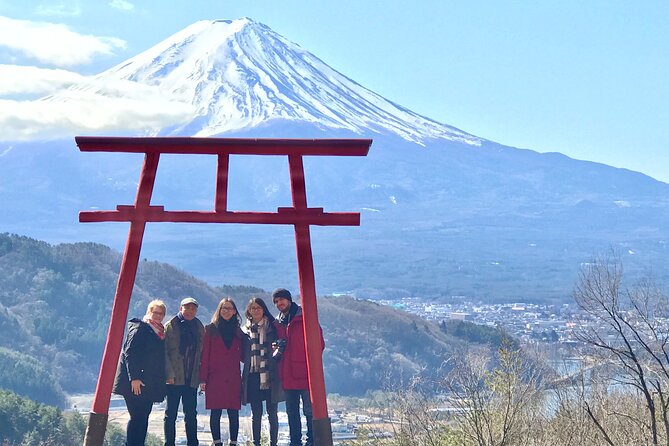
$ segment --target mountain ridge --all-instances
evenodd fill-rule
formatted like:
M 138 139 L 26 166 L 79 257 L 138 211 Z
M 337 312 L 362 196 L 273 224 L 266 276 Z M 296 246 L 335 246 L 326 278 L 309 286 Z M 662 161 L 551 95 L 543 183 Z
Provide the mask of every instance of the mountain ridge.
M 121 254 L 103 245 L 91 243 L 60 244 L 53 245 L 27 237 L 0 233 L 0 358 L 5 360 L 0 368 L 0 388 L 8 388 L 37 399 L 62 402 L 61 386 L 68 393 L 91 392 L 94 388 L 112 307 Z M 374 303 L 345 297 L 318 297 L 319 317 L 326 342 L 324 355 L 325 377 L 330 392 L 360 396 L 369 390 L 380 390 L 384 384 L 399 385 L 402 377 L 434 372 L 455 349 L 468 347 L 464 340 L 444 332 L 436 322 Z M 241 314 L 251 296 L 264 298 L 275 314 L 270 294 L 260 288 L 245 286 L 214 287 L 168 264 L 144 259 L 140 262 L 129 310 L 128 318 L 141 316 L 152 299 L 160 298 L 167 304 L 168 318 L 177 313 L 180 300 L 187 296 L 196 298 L 200 304 L 197 317 L 207 324 L 221 297 L 233 297 Z M 32 371 L 19 378 L 11 372 L 16 369 Z
M 228 111 L 246 122 L 243 127 L 227 130 L 219 136 L 258 138 L 329 138 L 366 137 L 375 139 L 368 157 L 305 157 L 308 204 L 330 211 L 362 211 L 361 228 L 312 228 L 312 242 L 319 293 L 350 292 L 361 297 L 381 296 L 385 293 L 430 296 L 467 295 L 473 299 L 536 300 L 565 300 L 569 296 L 580 264 L 597 252 L 614 247 L 622 252 L 630 272 L 669 262 L 669 185 L 635 172 L 571 158 L 510 147 L 455 131 L 441 138 L 452 127 L 439 127 L 443 133 L 428 133 L 432 127 L 413 129 L 410 119 L 406 124 L 410 137 L 393 127 L 356 128 L 356 122 L 385 117 L 384 111 L 359 118 L 358 110 L 374 109 L 374 104 L 350 108 L 360 95 L 336 94 L 323 85 L 324 97 L 308 96 L 324 107 L 354 115 L 353 127 L 340 126 L 341 122 L 320 123 L 315 115 L 273 115 L 275 103 L 252 93 L 266 77 L 280 94 L 319 92 L 316 73 L 323 62 L 265 27 L 247 20 L 242 22 L 202 22 L 101 75 L 111 86 L 135 77 L 164 86 L 167 96 L 190 78 L 185 97 L 193 99 L 198 85 L 211 94 L 197 96 L 207 106 L 194 121 L 151 130 L 148 134 L 196 134 L 203 129 L 217 130 L 214 112 L 225 109 L 205 98 L 227 98 Z M 80 154 L 71 140 L 18 144 L 3 155 L 0 165 L 0 204 L 5 211 L 0 229 L 54 241 L 96 241 L 121 249 L 127 231 L 122 224 L 81 225 L 75 220 L 79 210 L 106 209 L 133 202 L 142 157 L 116 154 Z M 227 226 L 223 228 L 151 224 L 144 240 L 143 255 L 168 261 L 209 282 L 298 286 L 292 228 Z M 287 161 L 278 157 L 230 157 L 229 210 L 273 211 L 291 204 Z M 216 160 L 193 156 L 169 157 L 161 157 L 152 203 L 170 209 L 212 209 Z M 235 48 L 241 45 L 228 40 L 200 41 L 202 29 L 230 36 L 232 24 L 258 38 L 251 43 L 257 63 Z M 232 62 L 217 65 L 194 51 L 212 45 L 211 58 Z M 300 66 L 315 89 L 299 87 L 306 82 L 293 75 Z M 343 85 L 362 88 L 330 68 Z M 657 280 L 669 284 L 669 273 L 659 270 Z M 174 60 L 159 56 L 174 46 Z M 392 111 L 399 108 L 369 91 Z M 185 48 L 193 48 L 193 58 L 184 57 Z M 222 68 L 233 68 L 231 82 Z M 305 62 L 287 67 L 285 60 Z M 183 72 L 170 79 L 169 74 L 176 69 Z M 280 54 L 295 50 L 290 59 Z M 77 89 L 61 93 L 65 99 Z M 160 78 L 151 74 L 164 68 Z

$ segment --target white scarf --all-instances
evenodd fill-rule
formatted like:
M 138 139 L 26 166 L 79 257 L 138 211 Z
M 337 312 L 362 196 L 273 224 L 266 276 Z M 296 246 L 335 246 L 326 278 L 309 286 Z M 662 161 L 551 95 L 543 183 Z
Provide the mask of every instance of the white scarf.
M 268 347 L 266 343 L 267 317 L 263 317 L 258 323 L 254 323 L 248 320 L 247 327 L 250 335 L 251 347 L 251 358 L 250 373 L 259 373 L 260 377 L 260 390 L 270 389 L 268 365 Z

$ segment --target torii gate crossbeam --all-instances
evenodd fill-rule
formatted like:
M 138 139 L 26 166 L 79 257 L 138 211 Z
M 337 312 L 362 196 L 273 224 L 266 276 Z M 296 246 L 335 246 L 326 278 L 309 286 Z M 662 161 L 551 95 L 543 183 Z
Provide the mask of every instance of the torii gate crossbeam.
M 328 417 L 320 341 L 315 282 L 310 236 L 310 225 L 359 226 L 360 213 L 325 213 L 322 208 L 308 208 L 302 156 L 366 156 L 372 143 L 370 139 L 253 139 L 231 138 L 161 138 L 81 137 L 74 138 L 81 152 L 125 152 L 145 154 L 134 205 L 120 205 L 113 211 L 82 211 L 79 216 L 80 222 L 131 222 L 122 262 L 112 309 L 112 314 L 84 444 L 88 446 L 102 446 L 107 422 L 113 380 L 120 354 L 132 290 L 134 285 L 145 227 L 148 222 L 225 223 L 258 224 L 289 224 L 294 226 L 299 280 L 303 314 L 309 383 L 312 402 L 315 445 L 332 446 L 331 424 Z M 293 207 L 279 207 L 275 213 L 267 212 L 227 211 L 229 155 L 283 155 L 288 157 Z M 201 154 L 216 155 L 218 159 L 214 207 L 213 211 L 166 211 L 163 206 L 151 206 L 151 200 L 159 159 L 164 154 Z

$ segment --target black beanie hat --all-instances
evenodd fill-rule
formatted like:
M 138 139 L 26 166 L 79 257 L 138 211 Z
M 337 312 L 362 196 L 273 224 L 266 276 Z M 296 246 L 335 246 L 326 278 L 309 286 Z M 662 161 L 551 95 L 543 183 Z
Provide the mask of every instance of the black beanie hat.
M 280 298 L 284 298 L 292 302 L 292 296 L 290 292 L 287 289 L 283 288 L 278 288 L 273 291 L 272 296 L 273 301 L 275 301 Z

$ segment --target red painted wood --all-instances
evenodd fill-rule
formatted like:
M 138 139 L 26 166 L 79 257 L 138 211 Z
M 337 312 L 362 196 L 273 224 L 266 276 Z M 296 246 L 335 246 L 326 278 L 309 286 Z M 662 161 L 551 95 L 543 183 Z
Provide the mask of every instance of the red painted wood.
M 360 213 L 324 213 L 321 208 L 294 210 L 290 208 L 280 208 L 277 213 L 261 212 L 237 212 L 191 211 L 165 211 L 159 206 L 143 209 L 136 209 L 132 206 L 126 207 L 119 207 L 118 211 L 82 211 L 79 215 L 79 222 L 128 222 L 139 218 L 147 222 L 216 223 L 261 224 L 303 224 L 323 226 L 360 226 Z
M 299 284 L 303 315 L 303 325 L 306 348 L 308 379 L 313 409 L 313 420 L 328 419 L 326 394 L 323 369 L 321 343 L 316 296 L 315 280 L 309 228 L 308 224 L 299 224 L 295 223 L 295 231 Z M 289 168 L 293 206 L 297 215 L 307 207 L 306 186 L 302 156 L 296 155 L 289 155 Z
M 95 414 L 107 414 L 115 372 L 121 350 L 124 328 L 137 269 L 146 222 L 234 223 L 251 224 L 294 224 L 301 298 L 302 302 L 308 372 L 314 419 L 325 423 L 317 423 L 320 438 L 328 444 L 332 445 L 328 419 L 314 273 L 310 236 L 310 225 L 356 226 L 360 224 L 360 213 L 325 213 L 322 208 L 308 208 L 302 155 L 366 156 L 373 140 L 368 139 L 327 139 L 323 140 L 297 139 L 189 138 L 75 137 L 81 151 L 95 151 L 145 153 L 145 159 L 134 205 L 118 205 L 115 211 L 86 211 L 79 214 L 80 222 L 126 221 L 131 223 L 115 295 L 111 319 L 92 410 Z M 288 155 L 293 207 L 279 207 L 275 213 L 263 212 L 227 212 L 229 158 L 230 154 L 239 155 Z M 205 154 L 218 155 L 218 159 L 214 211 L 166 211 L 163 206 L 150 205 L 160 153 L 179 154 Z M 90 417 L 89 429 L 93 430 Z
M 372 139 L 259 139 L 237 138 L 200 138 L 178 137 L 137 138 L 115 137 L 91 137 L 79 136 L 74 139 L 82 152 L 92 152 L 96 151 L 113 152 L 189 154 L 227 154 L 250 155 L 291 155 L 366 156 L 372 143 Z
M 215 205 L 214 209 L 218 212 L 223 212 L 227 211 L 227 198 L 228 182 L 229 160 L 229 154 L 218 154 L 217 176 L 216 183 Z
M 140 219 L 135 219 L 130 226 L 117 284 L 109 327 L 98 379 L 91 411 L 95 413 L 107 414 L 117 365 L 119 360 L 131 295 L 133 290 L 145 227 L 145 222 Z M 150 154 L 145 157 L 144 164 L 140 176 L 140 181 L 136 197 L 135 207 L 139 209 L 145 209 L 149 206 L 159 159 L 159 154 Z
M 297 209 L 306 209 L 307 207 L 306 188 L 302 156 L 298 155 L 288 155 L 292 195 L 293 207 Z
M 328 419 L 327 402 L 323 368 L 321 342 L 316 295 L 315 280 L 309 226 L 305 225 L 295 225 L 295 232 L 299 283 L 304 325 L 303 323 L 306 348 L 308 377 L 313 410 L 313 420 Z

